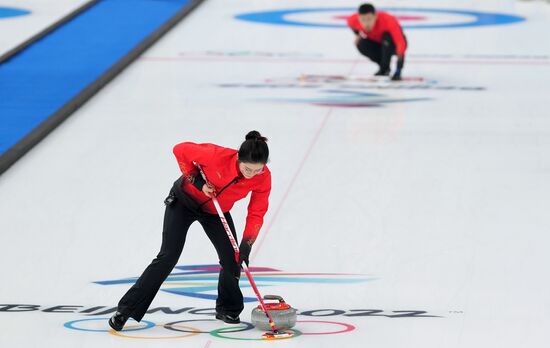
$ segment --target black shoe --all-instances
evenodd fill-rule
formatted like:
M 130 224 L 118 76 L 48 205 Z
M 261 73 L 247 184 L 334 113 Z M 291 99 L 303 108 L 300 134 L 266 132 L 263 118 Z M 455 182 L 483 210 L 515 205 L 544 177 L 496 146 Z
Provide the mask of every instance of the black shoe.
M 216 319 L 224 321 L 225 323 L 232 324 L 238 324 L 240 323 L 240 319 L 239 316 L 233 316 L 225 314 L 217 313 L 216 314 Z
M 390 69 L 384 69 L 380 68 L 375 74 L 375 76 L 389 76 L 390 72 Z
M 121 331 L 123 328 L 125 324 L 128 319 L 128 317 L 117 311 L 109 320 L 109 325 L 116 331 Z

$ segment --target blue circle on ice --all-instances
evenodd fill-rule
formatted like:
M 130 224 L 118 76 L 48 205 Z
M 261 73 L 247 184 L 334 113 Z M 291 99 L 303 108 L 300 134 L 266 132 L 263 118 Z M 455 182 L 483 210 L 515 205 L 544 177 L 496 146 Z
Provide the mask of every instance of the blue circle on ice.
M 403 25 L 403 29 L 443 29 L 472 27 L 510 24 L 525 21 L 524 17 L 508 14 L 467 10 L 428 8 L 414 8 L 386 7 L 381 10 L 392 12 L 410 12 L 430 14 L 435 14 L 452 15 L 464 17 L 464 21 L 450 23 L 424 24 L 417 24 Z M 356 8 L 346 7 L 337 7 L 333 8 L 302 8 L 275 10 L 245 13 L 235 16 L 236 19 L 265 24 L 294 26 L 332 28 L 341 28 L 348 26 L 345 24 L 336 23 L 310 22 L 286 19 L 286 16 L 305 13 L 326 12 L 344 12 L 355 13 Z
M 27 15 L 31 12 L 30 11 L 21 9 L 5 7 L 0 7 L 0 19 L 20 16 Z

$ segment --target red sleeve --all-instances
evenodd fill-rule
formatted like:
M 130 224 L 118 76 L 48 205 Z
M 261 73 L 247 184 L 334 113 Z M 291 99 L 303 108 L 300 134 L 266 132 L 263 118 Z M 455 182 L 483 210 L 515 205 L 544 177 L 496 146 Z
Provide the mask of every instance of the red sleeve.
M 208 165 L 213 157 L 214 156 L 215 148 L 210 144 L 197 144 L 190 142 L 184 142 L 174 146 L 173 151 L 181 171 L 185 178 L 191 182 L 193 182 L 193 177 L 199 173 L 193 162 L 203 165 Z
M 402 56 L 405 52 L 406 48 L 406 41 L 404 37 L 402 29 L 399 24 L 396 18 L 391 16 L 391 20 L 389 22 L 389 31 L 396 46 L 396 53 L 398 56 Z
M 358 20 L 358 16 L 359 15 L 355 14 L 350 16 L 347 18 L 347 24 L 351 30 L 352 29 L 355 32 L 359 31 Z
M 260 186 L 252 191 L 251 198 L 248 207 L 248 212 L 245 229 L 243 235 L 243 240 L 251 240 L 252 244 L 256 239 L 263 224 L 263 220 L 268 208 L 269 202 L 268 202 L 271 189 L 271 174 L 269 173 Z

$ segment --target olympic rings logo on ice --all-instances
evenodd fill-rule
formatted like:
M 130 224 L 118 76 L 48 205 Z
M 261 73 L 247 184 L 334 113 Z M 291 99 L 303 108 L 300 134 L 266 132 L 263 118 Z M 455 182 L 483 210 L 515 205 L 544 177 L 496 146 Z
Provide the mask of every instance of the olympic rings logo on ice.
M 380 9 L 394 14 L 402 23 L 404 29 L 445 29 L 500 25 L 511 24 L 525 21 L 524 17 L 509 14 L 455 9 L 425 8 L 385 7 Z M 239 14 L 235 16 L 236 19 L 251 22 L 264 24 L 323 28 L 346 28 L 345 18 L 357 11 L 355 7 L 335 7 L 333 8 L 303 8 L 272 10 Z M 414 13 L 412 15 L 406 13 Z
M 217 322 L 217 320 L 211 319 L 194 319 L 174 321 L 164 324 L 157 324 L 151 321 L 143 320 L 138 325 L 127 325 L 124 330 L 119 332 L 109 329 L 86 328 L 85 325 L 93 321 L 102 321 L 106 323 L 109 318 L 88 318 L 75 320 L 64 323 L 64 327 L 74 330 L 99 333 L 107 333 L 115 336 L 133 339 L 180 339 L 205 334 L 224 339 L 237 340 L 264 340 L 253 335 L 250 337 L 245 337 L 233 335 L 240 332 L 256 331 L 260 337 L 261 331 L 254 328 L 252 324 L 248 322 L 241 322 L 241 324 L 229 327 L 225 326 L 209 330 L 203 330 L 196 327 L 197 323 L 204 322 Z M 293 329 L 288 329 L 296 334 L 292 337 L 305 336 L 330 335 L 339 334 L 350 332 L 357 328 L 353 325 L 343 322 L 320 320 L 297 320 L 298 324 L 314 323 L 318 324 L 335 326 L 335 328 L 328 331 L 323 331 L 307 332 L 303 330 Z M 174 335 L 161 335 L 141 336 L 134 333 L 137 331 L 142 331 L 155 328 L 156 326 L 175 333 Z
M 30 14 L 30 11 L 22 9 L 6 7 L 1 7 L 0 5 L 0 19 L 13 17 L 22 16 Z

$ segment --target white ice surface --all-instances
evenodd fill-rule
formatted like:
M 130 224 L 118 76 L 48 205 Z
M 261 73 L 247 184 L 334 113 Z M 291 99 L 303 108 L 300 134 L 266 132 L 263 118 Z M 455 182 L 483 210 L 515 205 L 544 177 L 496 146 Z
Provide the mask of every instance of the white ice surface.
M 128 69 L 10 169 L 0 177 L 0 280 L 0 303 L 13 304 L 102 306 L 114 306 L 129 285 L 102 286 L 92 282 L 137 276 L 155 256 L 160 245 L 164 197 L 179 173 L 171 148 L 180 141 L 211 142 L 237 148 L 248 130 L 257 129 L 269 137 L 273 189 L 264 227 L 253 250 L 252 265 L 276 268 L 286 272 L 354 273 L 377 279 L 354 284 L 320 284 L 278 283 L 260 291 L 279 294 L 302 311 L 321 309 L 378 309 L 387 314 L 401 310 L 423 310 L 440 318 L 408 318 L 328 316 L 299 316 L 299 320 L 335 321 L 356 326 L 353 332 L 328 335 L 304 335 L 284 342 L 228 341 L 205 334 L 179 339 L 126 339 L 103 333 L 69 330 L 62 323 L 90 317 L 78 313 L 0 312 L 0 347 L 256 347 L 270 344 L 289 347 L 547 347 L 550 339 L 549 217 L 550 193 L 550 121 L 548 107 L 550 72 L 550 6 L 540 2 L 488 1 L 386 1 L 387 6 L 457 8 L 511 13 L 526 17 L 527 21 L 512 25 L 459 29 L 406 31 L 410 44 L 404 76 L 433 81 L 438 86 L 479 87 L 483 90 L 371 89 L 389 84 L 384 82 L 363 82 L 358 90 L 383 94 L 385 98 L 430 98 L 422 101 L 388 103 L 378 107 L 334 107 L 287 101 L 288 97 L 315 99 L 324 96 L 323 90 L 343 88 L 338 82 L 310 88 L 280 88 L 285 81 L 299 85 L 305 75 L 339 75 L 351 82 L 368 80 L 377 67 L 356 53 L 349 30 L 264 25 L 234 20 L 235 14 L 278 8 L 355 6 L 356 2 L 286 1 L 208 0 Z M 217 263 L 214 250 L 197 223 L 190 231 L 179 265 Z M 161 328 L 164 322 L 212 317 L 204 315 L 155 313 L 144 317 L 160 326 L 134 333 L 152 338 L 178 334 Z M 160 292 L 151 306 L 211 308 L 215 302 Z M 300 323 L 296 328 L 309 333 L 341 330 L 341 324 Z M 244 228 L 246 201 L 237 204 L 232 212 L 239 232 Z M 209 331 L 224 325 L 199 322 L 191 325 Z M 93 321 L 87 328 L 106 328 L 106 321 Z M 252 304 L 248 304 L 241 318 L 248 321 Z M 251 331 L 231 336 L 254 338 Z M 252 84 L 268 84 L 273 87 L 245 88 Z M 225 87 L 221 84 L 237 84 L 242 87 Z M 244 295 L 254 296 L 248 287 Z

